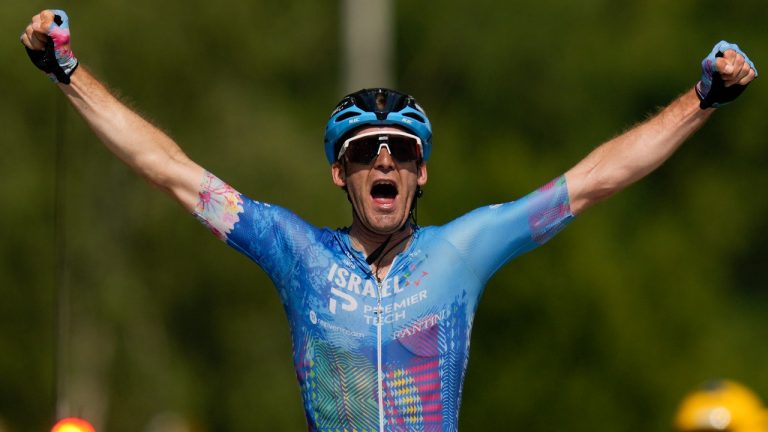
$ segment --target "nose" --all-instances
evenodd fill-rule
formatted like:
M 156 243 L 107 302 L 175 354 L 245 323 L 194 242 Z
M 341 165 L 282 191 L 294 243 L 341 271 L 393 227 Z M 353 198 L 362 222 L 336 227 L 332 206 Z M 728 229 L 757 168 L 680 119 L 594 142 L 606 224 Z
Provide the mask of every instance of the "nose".
M 389 146 L 382 144 L 379 149 L 379 151 L 374 163 L 374 168 L 386 171 L 394 169 L 394 161 L 389 151 Z

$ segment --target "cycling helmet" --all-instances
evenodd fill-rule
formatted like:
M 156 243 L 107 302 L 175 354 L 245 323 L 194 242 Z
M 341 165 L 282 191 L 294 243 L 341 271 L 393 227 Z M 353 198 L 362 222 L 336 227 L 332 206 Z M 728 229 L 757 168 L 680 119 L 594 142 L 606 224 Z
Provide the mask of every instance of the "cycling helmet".
M 398 126 L 417 136 L 421 139 L 423 147 L 423 160 L 428 160 L 431 150 L 432 136 L 431 125 L 424 111 L 417 103 L 413 97 L 396 91 L 384 88 L 364 89 L 350 94 L 344 97 L 335 108 L 326 126 L 324 142 L 326 158 L 331 165 L 335 162 L 342 139 L 351 132 L 363 126 Z
M 686 432 L 713 431 L 742 432 L 768 432 L 768 417 L 761 401 L 755 393 L 741 384 L 727 380 L 715 380 L 707 383 L 697 390 L 686 395 L 678 409 L 675 420 L 675 427 L 677 431 Z

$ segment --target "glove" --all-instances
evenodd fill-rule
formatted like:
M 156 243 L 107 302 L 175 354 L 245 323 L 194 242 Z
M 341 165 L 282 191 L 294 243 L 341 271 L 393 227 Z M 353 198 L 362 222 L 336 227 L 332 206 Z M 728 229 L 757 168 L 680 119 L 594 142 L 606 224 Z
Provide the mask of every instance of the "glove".
M 47 73 L 52 81 L 66 84 L 70 84 L 70 76 L 75 71 L 78 66 L 79 62 L 70 49 L 70 34 L 67 14 L 61 10 L 51 10 L 54 14 L 54 20 L 50 25 L 47 32 L 48 40 L 46 41 L 44 50 L 33 50 L 26 48 L 27 53 L 31 60 L 38 68 Z
M 747 56 L 736 44 L 731 44 L 726 41 L 722 41 L 714 46 L 712 51 L 702 62 L 702 76 L 695 88 L 700 101 L 700 106 L 702 110 L 710 107 L 718 108 L 734 100 L 746 89 L 747 85 L 734 84 L 728 87 L 726 87 L 721 75 L 717 68 L 716 58 L 720 57 L 724 57 L 724 53 L 729 50 L 733 50 L 744 57 L 745 63 L 749 65 L 755 72 L 755 77 L 757 77 L 757 72 L 752 61 Z

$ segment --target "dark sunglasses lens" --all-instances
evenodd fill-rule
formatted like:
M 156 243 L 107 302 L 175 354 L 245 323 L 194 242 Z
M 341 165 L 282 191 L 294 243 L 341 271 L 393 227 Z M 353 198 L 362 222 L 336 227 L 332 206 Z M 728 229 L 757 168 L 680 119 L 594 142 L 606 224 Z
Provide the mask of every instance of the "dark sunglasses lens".
M 399 136 L 390 136 L 388 144 L 392 154 L 393 158 L 399 162 L 410 162 L 418 159 L 418 147 L 416 141 L 411 138 Z
M 350 162 L 361 164 L 368 164 L 376 157 L 379 146 L 378 136 L 371 136 L 358 139 L 350 142 L 345 154 Z
M 361 138 L 350 142 L 345 154 L 350 162 L 361 164 L 369 164 L 377 157 L 379 150 L 381 144 L 386 144 L 390 150 L 392 157 L 399 162 L 409 162 L 417 160 L 419 156 L 417 141 L 411 138 L 393 135 L 389 135 L 386 140 L 382 140 L 380 135 Z

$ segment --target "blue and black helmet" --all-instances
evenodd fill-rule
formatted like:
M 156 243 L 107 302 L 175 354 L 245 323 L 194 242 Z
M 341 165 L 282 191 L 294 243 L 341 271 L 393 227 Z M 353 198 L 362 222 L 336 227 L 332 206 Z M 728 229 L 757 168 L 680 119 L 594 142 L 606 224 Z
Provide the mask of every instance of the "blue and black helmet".
M 424 111 L 418 104 L 413 97 L 396 91 L 384 88 L 364 89 L 350 94 L 344 97 L 335 108 L 326 126 L 324 142 L 326 158 L 330 164 L 334 163 L 343 141 L 350 133 L 364 126 L 397 126 L 421 138 L 423 149 L 423 160 L 427 160 L 430 156 L 432 140 L 432 134 L 431 125 Z

